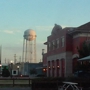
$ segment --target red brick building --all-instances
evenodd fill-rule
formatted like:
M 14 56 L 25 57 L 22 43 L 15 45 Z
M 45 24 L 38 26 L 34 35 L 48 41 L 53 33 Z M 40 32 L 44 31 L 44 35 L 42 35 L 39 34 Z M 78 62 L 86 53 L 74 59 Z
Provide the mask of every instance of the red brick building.
M 50 77 L 48 76 L 53 77 L 66 77 L 72 74 L 73 73 L 73 69 L 77 62 L 77 57 L 79 57 L 78 50 L 77 52 L 77 47 L 80 47 L 84 41 L 89 39 L 90 37 L 90 22 L 89 22 L 85 24 L 75 28 L 71 27 L 62 28 L 60 25 L 55 24 L 55 25 L 52 30 L 51 35 L 47 37 L 47 42 L 43 43 L 46 45 L 47 45 L 47 53 L 44 53 L 43 56 L 43 64 L 44 68 L 46 65 L 47 71 L 47 76 Z

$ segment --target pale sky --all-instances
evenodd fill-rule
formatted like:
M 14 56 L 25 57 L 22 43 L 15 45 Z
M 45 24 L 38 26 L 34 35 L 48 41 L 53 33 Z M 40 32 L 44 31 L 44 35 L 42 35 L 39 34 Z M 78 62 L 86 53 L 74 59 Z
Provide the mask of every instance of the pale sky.
M 53 28 L 55 23 L 62 26 L 63 27 L 68 27 L 68 26 L 72 27 L 76 27 L 81 25 L 90 21 L 90 0 L 0 0 L 0 43 L 2 46 L 2 62 L 4 62 L 6 57 L 6 60 L 13 60 L 15 53 L 17 56 L 17 61 L 22 54 L 23 38 L 24 31 L 28 29 L 32 29 L 36 31 L 37 37 L 37 61 L 40 61 L 41 57 L 42 58 L 41 54 L 42 48 L 46 49 L 45 45 L 43 44 L 46 40 L 47 42 L 47 35 L 48 37 L 51 33 L 52 29 Z

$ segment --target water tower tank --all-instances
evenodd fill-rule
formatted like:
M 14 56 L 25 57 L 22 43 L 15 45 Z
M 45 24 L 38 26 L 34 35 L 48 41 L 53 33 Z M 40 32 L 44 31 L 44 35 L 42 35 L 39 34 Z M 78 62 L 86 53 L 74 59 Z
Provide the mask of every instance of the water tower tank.
M 29 62 L 29 63 L 34 62 L 35 64 L 36 60 L 36 32 L 35 31 L 31 29 L 28 29 L 24 31 L 23 40 L 23 50 L 22 61 Z
M 35 39 L 36 37 L 36 32 L 35 31 L 31 29 L 27 29 L 24 33 L 24 39 L 27 39 L 25 40 L 31 41 Z

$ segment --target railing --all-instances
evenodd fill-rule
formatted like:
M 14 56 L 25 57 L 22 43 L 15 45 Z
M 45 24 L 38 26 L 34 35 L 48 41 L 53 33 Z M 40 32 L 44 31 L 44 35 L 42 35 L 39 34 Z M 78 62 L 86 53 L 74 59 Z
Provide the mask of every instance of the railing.
M 18 78 L 20 77 L 16 78 L 17 77 L 13 78 L 0 78 L 0 86 L 3 86 L 1 87 L 6 86 L 14 86 L 12 87 L 17 86 L 19 86 L 26 87 L 24 86 L 31 87 L 32 83 L 32 79 L 28 78 Z

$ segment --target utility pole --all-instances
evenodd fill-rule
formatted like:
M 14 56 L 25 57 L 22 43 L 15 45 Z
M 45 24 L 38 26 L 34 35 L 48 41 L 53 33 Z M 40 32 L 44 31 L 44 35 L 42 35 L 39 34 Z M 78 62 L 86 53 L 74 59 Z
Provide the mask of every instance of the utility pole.
M 6 57 L 5 59 L 5 65 L 6 63 Z

